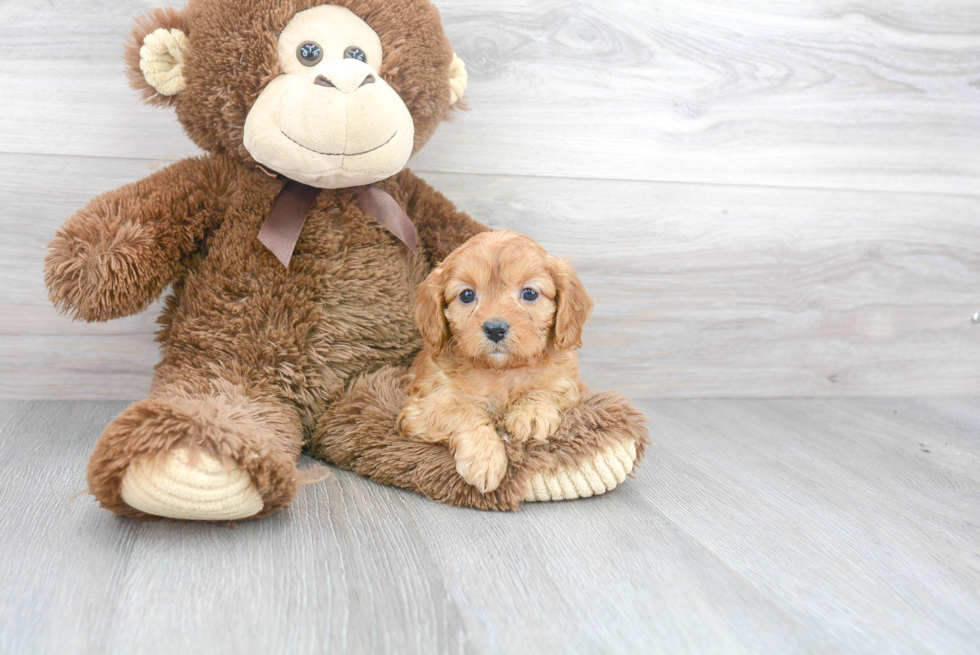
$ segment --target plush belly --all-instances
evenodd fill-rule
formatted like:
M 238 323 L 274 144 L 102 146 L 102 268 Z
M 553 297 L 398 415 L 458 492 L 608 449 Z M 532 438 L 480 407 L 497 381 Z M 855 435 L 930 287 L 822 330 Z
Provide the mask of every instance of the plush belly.
M 413 317 L 415 288 L 426 275 L 427 265 L 381 228 L 354 211 L 330 207 L 311 213 L 287 270 L 255 238 L 259 221 L 228 222 L 208 240 L 206 252 L 190 265 L 184 279 L 175 286 L 162 320 L 160 338 L 166 350 L 160 373 L 169 376 L 188 374 L 190 368 L 199 371 L 232 369 L 255 384 L 269 384 L 303 406 L 319 407 L 340 393 L 351 377 L 390 364 L 407 363 L 422 344 Z

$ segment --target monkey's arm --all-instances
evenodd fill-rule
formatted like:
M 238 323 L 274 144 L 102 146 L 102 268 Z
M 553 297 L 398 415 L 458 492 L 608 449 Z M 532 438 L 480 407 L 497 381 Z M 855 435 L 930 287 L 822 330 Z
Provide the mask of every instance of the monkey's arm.
M 406 168 L 397 177 L 398 186 L 407 205 L 406 211 L 417 227 L 419 238 L 419 249 L 433 266 L 439 263 L 452 251 L 474 235 L 489 229 L 458 210 L 452 202 Z
M 136 313 L 146 308 L 178 274 L 183 259 L 195 251 L 206 233 L 219 223 L 223 215 L 223 199 L 227 185 L 222 167 L 210 156 L 182 160 L 140 181 L 103 194 L 93 200 L 64 224 L 50 243 L 45 263 L 45 279 L 50 299 L 60 311 L 86 321 L 104 321 Z

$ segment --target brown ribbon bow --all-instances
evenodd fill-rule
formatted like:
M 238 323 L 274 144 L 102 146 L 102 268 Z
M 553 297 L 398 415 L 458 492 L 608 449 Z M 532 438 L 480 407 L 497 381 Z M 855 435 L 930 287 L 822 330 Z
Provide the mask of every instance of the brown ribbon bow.
M 258 239 L 288 268 L 297 242 L 312 207 L 321 190 L 289 179 L 277 197 L 258 235 Z M 401 240 L 413 253 L 417 252 L 417 229 L 402 207 L 386 192 L 375 184 L 344 189 L 349 192 L 364 215 L 374 220 Z

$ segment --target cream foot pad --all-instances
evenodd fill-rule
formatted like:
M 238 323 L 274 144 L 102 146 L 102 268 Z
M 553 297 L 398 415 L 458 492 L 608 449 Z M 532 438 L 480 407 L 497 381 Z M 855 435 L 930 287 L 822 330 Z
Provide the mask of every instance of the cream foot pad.
M 135 461 L 125 472 L 121 486 L 121 499 L 133 508 L 153 515 L 176 519 L 197 520 L 232 520 L 250 517 L 262 510 L 264 504 L 250 476 L 235 464 L 226 465 L 205 453 L 198 453 L 191 462 L 187 448 L 178 448 L 157 459 Z
M 616 444 L 597 455 L 593 461 L 573 470 L 563 467 L 553 471 L 535 474 L 530 480 L 528 492 L 524 498 L 524 502 L 565 500 L 588 497 L 604 493 L 611 490 L 624 481 L 632 470 L 637 455 L 635 444 Z

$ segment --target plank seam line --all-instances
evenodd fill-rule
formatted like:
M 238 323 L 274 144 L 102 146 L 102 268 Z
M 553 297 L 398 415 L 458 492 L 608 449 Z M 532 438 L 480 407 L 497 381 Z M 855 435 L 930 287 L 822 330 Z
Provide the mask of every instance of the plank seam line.
M 625 183 L 700 186 L 724 188 L 738 188 L 862 193 L 913 196 L 959 197 L 974 199 L 980 196 L 980 191 L 976 193 L 923 190 L 905 190 L 869 187 L 805 186 L 769 184 L 751 184 L 724 182 L 704 182 L 685 180 L 563 176 L 555 176 L 535 174 L 518 174 L 437 170 L 409 166 L 415 173 L 506 178 L 526 178 L 548 180 L 588 181 L 617 183 Z M 0 150 L 0 155 L 40 157 L 83 158 L 155 163 L 161 167 L 185 158 L 151 158 L 110 156 L 94 154 L 86 155 L 51 153 L 35 153 L 16 151 Z M 978 177 L 976 187 L 980 189 L 980 177 Z

